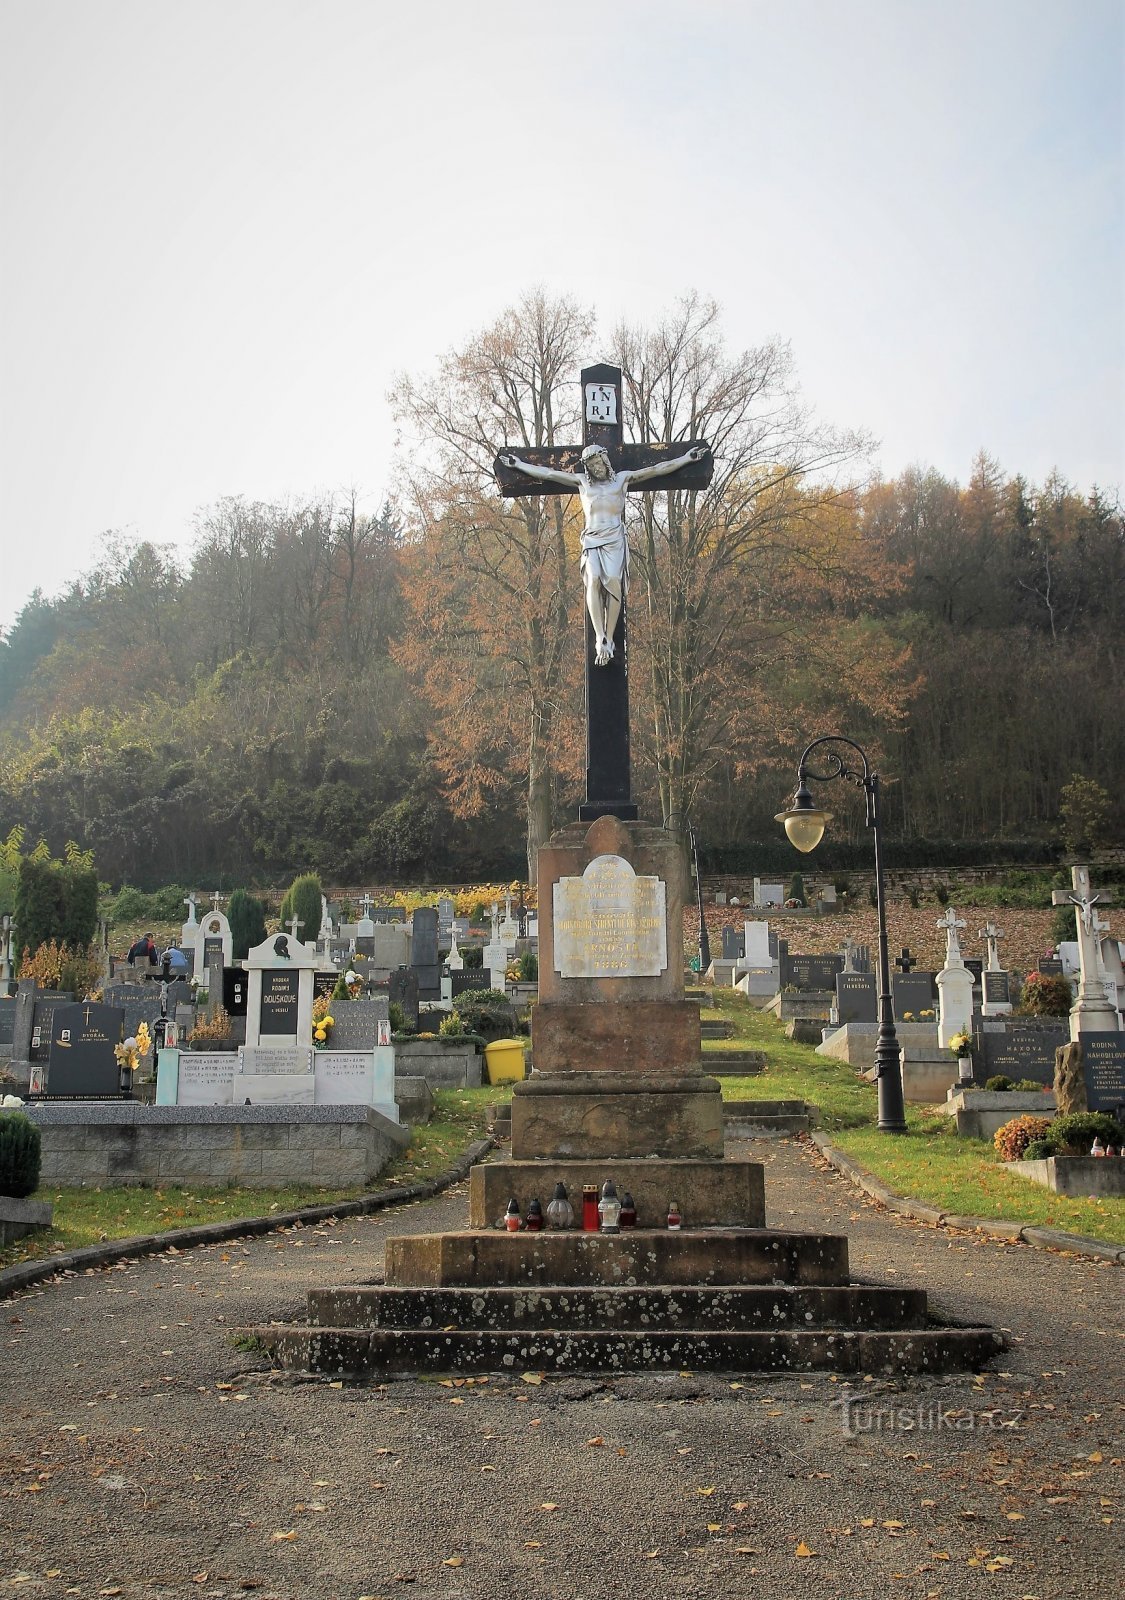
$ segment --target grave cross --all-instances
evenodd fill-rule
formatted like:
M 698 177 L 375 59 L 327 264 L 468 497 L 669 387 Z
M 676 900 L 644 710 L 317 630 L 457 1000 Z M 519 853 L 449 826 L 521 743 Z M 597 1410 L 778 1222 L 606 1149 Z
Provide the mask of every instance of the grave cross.
M 958 918 L 954 907 L 949 907 L 943 918 L 938 919 L 935 925 L 940 929 L 945 929 L 947 937 L 946 967 L 963 965 L 957 930 L 966 928 L 966 921 Z
M 894 966 L 905 974 L 909 974 L 917 964 L 917 960 L 912 955 L 908 947 L 902 947 L 899 957 L 895 959 Z
M 361 903 L 361 907 L 364 917 L 369 917 L 373 904 L 372 898 L 369 893 L 365 892 Z
M 714 466 L 703 440 L 671 445 L 625 444 L 622 369 L 602 363 L 582 370 L 583 445 L 522 447 L 517 456 L 503 450 L 494 461 L 494 474 L 504 497 L 580 493 L 588 522 L 583 535 L 582 572 L 587 594 L 585 641 L 587 728 L 586 802 L 579 807 L 580 821 L 592 821 L 605 814 L 636 821 L 638 813 L 631 797 L 626 610 L 628 555 L 624 526 L 625 495 L 629 491 L 706 489 Z M 609 472 L 584 454 L 599 445 L 608 457 Z M 603 629 L 600 638 L 595 616 Z
M 1075 908 L 1080 967 L 1080 979 L 1076 1007 L 1080 1014 L 1082 1025 L 1086 1031 L 1104 1031 L 1108 1024 L 1099 1019 L 1100 1013 L 1112 1011 L 1105 996 L 1104 974 L 1099 935 L 1109 929 L 1095 911 L 1096 904 L 1107 904 L 1110 897 L 1103 891 L 1096 894 L 1092 892 L 1088 866 L 1075 866 L 1071 868 L 1072 891 L 1055 890 L 1052 895 L 1053 905 L 1073 904 Z M 1117 1027 L 1115 1012 L 1112 1027 Z
M 211 896 L 213 909 L 217 911 L 224 898 L 218 891 L 214 891 Z
M 998 948 L 998 942 L 1006 936 L 995 924 L 989 921 L 984 928 L 978 931 L 978 939 L 987 941 L 987 970 L 992 971 L 1000 971 Z
M 183 903 L 188 907 L 189 913 L 188 921 L 192 924 L 196 923 L 196 908 L 198 904 L 198 898 L 193 891 L 185 899 Z
M 293 939 L 297 940 L 297 930 L 305 925 L 303 920 L 299 919 L 294 915 L 289 918 L 285 925 L 288 929 L 290 934 Z

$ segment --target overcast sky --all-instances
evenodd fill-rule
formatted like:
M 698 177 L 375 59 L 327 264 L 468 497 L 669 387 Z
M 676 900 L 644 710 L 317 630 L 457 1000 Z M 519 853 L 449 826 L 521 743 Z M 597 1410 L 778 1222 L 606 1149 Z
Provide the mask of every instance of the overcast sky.
M 194 511 L 229 493 L 265 500 L 358 484 L 375 510 L 391 482 L 394 430 L 385 395 L 397 371 L 423 372 L 536 283 L 595 307 L 607 333 L 621 314 L 655 317 L 691 287 L 718 299 L 731 345 L 789 339 L 805 396 L 827 422 L 869 430 L 884 474 L 922 462 L 964 482 L 978 448 L 1037 483 L 1056 465 L 1078 488 L 1125 486 L 1125 7 L 1107 0 L 473 0 L 0 0 L 0 539 L 0 625 L 7 624 L 36 585 L 52 594 L 94 561 L 99 533 L 112 528 L 188 548 Z

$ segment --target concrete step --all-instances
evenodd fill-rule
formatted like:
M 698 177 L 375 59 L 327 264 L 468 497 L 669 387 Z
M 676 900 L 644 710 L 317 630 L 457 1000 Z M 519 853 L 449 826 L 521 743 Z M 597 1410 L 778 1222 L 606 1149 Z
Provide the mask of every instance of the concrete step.
M 724 1050 L 701 1052 L 700 1070 L 708 1076 L 716 1077 L 756 1075 L 766 1069 L 767 1062 L 766 1052 L 761 1050 Z
M 842 1285 L 848 1282 L 848 1240 L 843 1236 L 760 1229 L 721 1229 L 689 1226 L 681 1230 L 636 1228 L 614 1234 L 573 1231 L 524 1233 L 484 1230 L 390 1238 L 386 1246 L 386 1279 L 393 1285 L 491 1288 L 533 1286 L 784 1284 Z M 677 1197 L 690 1222 L 690 1196 Z
M 1003 1335 L 993 1329 L 933 1327 L 901 1331 L 864 1331 L 844 1329 L 606 1331 L 602 1330 L 521 1331 L 316 1328 L 267 1326 L 246 1330 L 279 1367 L 360 1379 L 394 1373 L 488 1373 L 530 1370 L 562 1373 L 678 1371 L 815 1371 L 892 1375 L 978 1369 L 1007 1347 Z
M 725 1039 L 734 1036 L 734 1024 L 730 1018 L 714 1018 L 700 1019 L 701 1039 Z
M 405 1328 L 434 1331 L 496 1330 L 541 1332 L 546 1329 L 658 1330 L 680 1328 L 742 1330 L 837 1326 L 881 1330 L 926 1326 L 926 1291 L 851 1284 L 837 1287 L 686 1287 L 680 1286 L 517 1289 L 495 1289 L 484 1295 L 475 1289 L 373 1285 L 332 1287 L 308 1291 L 308 1321 L 312 1327 L 357 1328 Z
M 780 1101 L 756 1100 L 732 1101 L 724 1101 L 724 1130 L 726 1137 L 745 1138 L 768 1136 L 788 1136 L 810 1130 L 812 1120 L 807 1103 L 798 1100 Z

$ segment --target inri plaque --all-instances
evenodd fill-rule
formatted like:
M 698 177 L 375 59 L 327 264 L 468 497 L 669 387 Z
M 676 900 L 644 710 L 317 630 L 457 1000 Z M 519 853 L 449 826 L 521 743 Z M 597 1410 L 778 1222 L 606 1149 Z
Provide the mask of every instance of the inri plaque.
M 666 883 L 654 876 L 638 877 L 629 862 L 617 855 L 602 855 L 590 862 L 581 877 L 560 878 L 554 885 L 553 905 L 554 969 L 565 978 L 656 977 L 667 968 Z

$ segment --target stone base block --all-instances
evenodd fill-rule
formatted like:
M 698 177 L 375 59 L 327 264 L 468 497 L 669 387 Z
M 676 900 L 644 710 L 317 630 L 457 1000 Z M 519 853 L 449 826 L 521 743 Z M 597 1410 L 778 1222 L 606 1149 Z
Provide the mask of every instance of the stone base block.
M 671 1201 L 677 1202 L 686 1226 L 765 1227 L 763 1168 L 760 1163 L 750 1161 L 619 1159 L 609 1166 L 604 1162 L 503 1161 L 479 1164 L 470 1170 L 469 1227 L 486 1228 L 498 1224 L 510 1198 L 515 1197 L 524 1216 L 530 1201 L 537 1196 L 546 1207 L 558 1182 L 564 1182 L 576 1216 L 580 1220 L 583 1183 L 601 1186 L 608 1176 L 614 1180 L 619 1196 L 627 1192 L 634 1198 L 640 1227 L 662 1227 Z
M 639 1157 L 721 1158 L 723 1153 L 723 1117 L 720 1085 L 716 1080 L 697 1076 L 669 1079 L 623 1078 L 592 1074 L 542 1076 L 538 1072 L 530 1079 L 514 1086 L 512 1108 L 512 1158 L 517 1161 L 541 1159 L 586 1160 Z
M 617 1234 L 574 1232 L 511 1233 L 488 1231 L 398 1237 L 386 1240 L 386 1279 L 395 1286 L 516 1287 L 523 1285 L 655 1285 L 784 1284 L 841 1285 L 848 1282 L 848 1244 L 847 1237 L 762 1230 L 691 1229 L 682 1231 L 630 1229 Z
M 1014 1162 L 1007 1165 L 1006 1170 L 1044 1185 L 1056 1193 L 1071 1196 L 1125 1196 L 1125 1158 L 1081 1157 L 1056 1157 L 1040 1160 Z
M 700 1051 L 701 1028 L 697 1001 L 666 999 L 612 1002 L 540 1002 L 532 1010 L 532 1049 L 537 1073 L 594 1073 L 665 1075 L 696 1072 Z
M 9 1244 L 33 1232 L 51 1228 L 53 1215 L 53 1203 L 41 1200 L 0 1196 L 0 1246 Z

